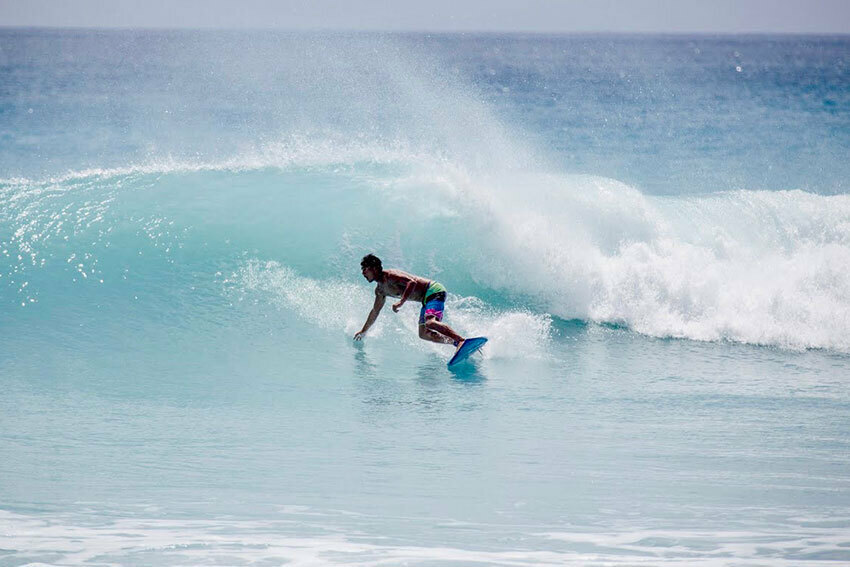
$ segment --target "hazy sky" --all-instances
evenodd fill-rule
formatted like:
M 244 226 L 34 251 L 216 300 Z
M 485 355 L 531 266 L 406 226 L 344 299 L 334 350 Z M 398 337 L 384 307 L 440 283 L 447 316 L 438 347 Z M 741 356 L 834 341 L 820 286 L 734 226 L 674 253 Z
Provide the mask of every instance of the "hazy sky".
M 850 33 L 850 0 L 442 0 L 82 0 L 0 0 L 0 26 L 208 28 L 252 28 L 409 31 L 413 30 L 448 31 L 621 32 L 709 32 L 732 33 L 753 32 L 796 33 Z

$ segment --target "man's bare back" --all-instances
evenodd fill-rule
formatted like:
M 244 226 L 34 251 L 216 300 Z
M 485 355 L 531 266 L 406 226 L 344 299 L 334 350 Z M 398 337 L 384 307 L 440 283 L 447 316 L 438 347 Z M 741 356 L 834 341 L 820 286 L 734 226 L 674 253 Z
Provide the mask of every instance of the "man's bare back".
M 384 280 L 377 283 L 375 291 L 376 295 L 382 295 L 392 297 L 402 297 L 403 294 L 409 283 L 413 282 L 413 287 L 407 299 L 420 302 L 424 299 L 424 295 L 430 282 L 424 278 L 396 269 L 388 269 L 383 270 Z

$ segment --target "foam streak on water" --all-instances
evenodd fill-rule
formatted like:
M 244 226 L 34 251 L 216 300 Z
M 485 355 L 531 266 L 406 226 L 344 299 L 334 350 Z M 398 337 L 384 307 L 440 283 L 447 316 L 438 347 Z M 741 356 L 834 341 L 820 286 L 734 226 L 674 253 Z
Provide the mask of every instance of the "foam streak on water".
M 6 513 L 0 517 L 4 530 L 5 558 L 30 564 L 113 565 L 150 561 L 194 564 L 235 560 L 245 564 L 338 565 L 370 566 L 395 564 L 428 565 L 435 562 L 444 565 L 491 564 L 518 566 L 595 565 L 694 565 L 704 567 L 727 565 L 731 556 L 737 565 L 811 566 L 847 557 L 846 538 L 836 537 L 832 531 L 807 525 L 811 521 L 802 521 L 790 531 L 788 527 L 762 532 L 727 530 L 715 532 L 655 529 L 629 532 L 538 532 L 531 526 L 491 526 L 461 525 L 464 530 L 481 531 L 495 528 L 510 534 L 517 544 L 501 544 L 498 551 L 441 546 L 406 545 L 363 532 L 347 534 L 335 522 L 345 514 L 302 510 L 277 514 L 279 518 L 269 521 L 228 520 L 184 521 L 153 519 L 120 520 L 73 525 L 64 518 L 41 519 Z M 357 522 L 368 524 L 369 517 L 355 516 Z M 445 528 L 452 525 L 452 521 L 443 521 Z M 411 519 L 398 518 L 402 523 Z

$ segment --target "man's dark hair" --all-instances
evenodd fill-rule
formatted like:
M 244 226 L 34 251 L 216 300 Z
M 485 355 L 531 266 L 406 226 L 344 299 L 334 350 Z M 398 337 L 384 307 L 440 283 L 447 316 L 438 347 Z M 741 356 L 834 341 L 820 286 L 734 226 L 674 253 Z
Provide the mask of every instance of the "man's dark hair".
M 364 256 L 361 262 L 361 268 L 373 268 L 380 272 L 382 269 L 382 263 L 380 259 L 376 256 L 372 254 L 368 254 Z

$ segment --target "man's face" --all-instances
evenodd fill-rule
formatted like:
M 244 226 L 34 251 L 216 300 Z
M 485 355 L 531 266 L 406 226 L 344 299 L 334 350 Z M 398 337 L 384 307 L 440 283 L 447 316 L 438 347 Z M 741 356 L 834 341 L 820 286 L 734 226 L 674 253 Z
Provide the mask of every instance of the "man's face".
M 371 267 L 361 267 L 361 271 L 364 277 L 367 281 L 371 282 L 375 281 L 375 269 Z

